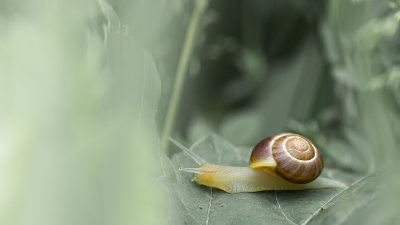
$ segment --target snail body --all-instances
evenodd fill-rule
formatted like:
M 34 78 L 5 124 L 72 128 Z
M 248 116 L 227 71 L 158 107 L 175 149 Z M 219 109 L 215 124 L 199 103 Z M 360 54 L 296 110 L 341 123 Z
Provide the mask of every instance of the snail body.
M 273 190 L 297 190 L 334 187 L 339 188 L 346 188 L 347 186 L 341 182 L 324 178 L 317 178 L 321 173 L 323 169 L 323 161 L 322 156 L 319 151 L 310 140 L 298 134 L 285 133 L 268 137 L 264 139 L 255 146 L 250 157 L 249 163 L 249 167 L 237 167 L 217 165 L 208 163 L 191 151 L 172 139 L 170 140 L 173 142 L 195 160 L 199 164 L 199 168 L 182 168 L 183 171 L 195 173 L 194 181 L 198 184 L 218 188 L 229 193 L 247 192 L 251 192 Z

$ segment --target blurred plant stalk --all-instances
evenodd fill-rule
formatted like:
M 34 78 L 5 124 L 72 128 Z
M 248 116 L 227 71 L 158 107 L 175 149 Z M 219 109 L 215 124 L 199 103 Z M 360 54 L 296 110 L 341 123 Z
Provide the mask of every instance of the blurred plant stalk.
M 187 70 L 191 57 L 193 50 L 195 39 L 196 31 L 198 30 L 199 22 L 207 4 L 206 0 L 196 0 L 185 38 L 178 64 L 177 69 L 176 75 L 170 100 L 165 120 L 161 137 L 161 146 L 164 151 L 168 152 L 169 136 L 170 136 L 175 122 L 177 111 L 179 106 L 179 102 L 183 87 Z

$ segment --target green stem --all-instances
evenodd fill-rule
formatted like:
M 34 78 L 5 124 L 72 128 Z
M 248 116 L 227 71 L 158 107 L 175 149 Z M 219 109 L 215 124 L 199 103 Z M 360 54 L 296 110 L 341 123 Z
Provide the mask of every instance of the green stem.
M 175 120 L 177 110 L 179 103 L 180 96 L 182 91 L 185 76 L 191 55 L 195 38 L 195 36 L 199 21 L 201 15 L 205 7 L 205 0 L 196 0 L 195 4 L 189 25 L 185 38 L 178 65 L 177 70 L 177 74 L 174 82 L 173 89 L 167 113 L 165 121 L 161 138 L 161 146 L 166 152 L 168 148 L 168 139 L 171 133 Z

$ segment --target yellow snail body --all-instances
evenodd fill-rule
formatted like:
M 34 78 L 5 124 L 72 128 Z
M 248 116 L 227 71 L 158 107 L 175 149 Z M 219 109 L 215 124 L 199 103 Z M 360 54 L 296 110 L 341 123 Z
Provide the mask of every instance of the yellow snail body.
M 200 157 L 171 138 L 174 143 L 190 156 L 199 164 L 200 168 L 182 168 L 183 171 L 195 173 L 194 181 L 198 184 L 218 188 L 229 193 L 265 191 L 270 190 L 298 190 L 335 187 L 333 188 L 346 188 L 347 186 L 341 182 L 325 178 L 317 178 L 323 170 L 323 161 L 322 156 L 319 151 L 310 140 L 298 134 L 285 133 L 267 137 L 255 146 L 250 158 L 249 167 L 236 167 L 217 165 L 208 163 Z

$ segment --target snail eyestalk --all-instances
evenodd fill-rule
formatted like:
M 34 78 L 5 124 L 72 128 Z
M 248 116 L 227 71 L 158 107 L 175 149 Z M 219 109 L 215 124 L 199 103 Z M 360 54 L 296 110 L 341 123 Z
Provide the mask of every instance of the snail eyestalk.
M 206 161 L 199 156 L 193 152 L 191 151 L 187 148 L 171 137 L 169 137 L 170 141 L 174 143 L 174 144 L 188 155 L 199 165 L 201 165 L 207 163 Z

